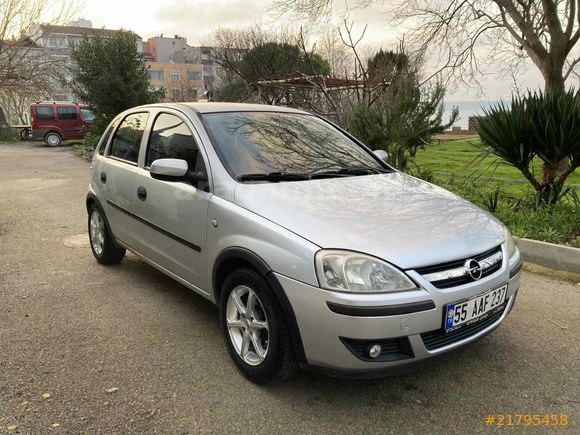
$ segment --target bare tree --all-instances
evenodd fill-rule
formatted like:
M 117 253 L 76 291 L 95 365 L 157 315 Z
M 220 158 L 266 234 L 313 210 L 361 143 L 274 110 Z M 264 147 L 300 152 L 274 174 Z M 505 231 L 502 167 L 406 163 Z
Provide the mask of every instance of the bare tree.
M 444 0 L 440 1 L 422 0 L 399 0 L 390 10 L 395 23 L 411 27 L 406 38 L 409 43 L 438 64 L 434 75 L 443 72 L 450 72 L 452 76 L 466 82 L 480 77 L 490 64 L 500 65 L 506 74 L 511 74 L 515 67 L 521 66 L 529 58 L 543 75 L 546 91 L 562 91 L 565 87 L 565 81 L 575 72 L 580 60 L 580 52 L 576 46 L 580 37 L 580 0 Z M 315 17 L 328 13 L 332 6 L 333 0 L 275 0 L 275 7 L 281 13 L 291 11 Z M 384 1 L 363 0 L 357 5 L 364 6 Z
M 54 79 L 61 66 L 36 43 L 44 36 L 41 31 L 33 31 L 34 26 L 47 19 L 53 24 L 61 24 L 70 20 L 77 12 L 77 0 L 0 0 L 0 93 L 4 102 L 11 99 L 18 93 L 30 95 L 40 93 L 45 89 L 47 82 Z M 0 130 L 7 128 L 3 105 L 0 105 Z
M 181 76 L 179 80 L 166 79 L 164 87 L 166 90 L 166 100 L 172 102 L 188 102 L 197 101 L 199 97 L 199 90 L 203 88 L 198 80 L 189 80 L 185 77 Z
M 38 88 L 10 89 L 5 89 L 0 92 L 0 108 L 4 109 L 7 115 L 8 119 L 14 122 L 22 124 L 28 124 L 30 121 L 30 106 L 31 102 L 43 100 L 50 92 L 50 87 L 47 83 L 44 87 L 40 86 Z

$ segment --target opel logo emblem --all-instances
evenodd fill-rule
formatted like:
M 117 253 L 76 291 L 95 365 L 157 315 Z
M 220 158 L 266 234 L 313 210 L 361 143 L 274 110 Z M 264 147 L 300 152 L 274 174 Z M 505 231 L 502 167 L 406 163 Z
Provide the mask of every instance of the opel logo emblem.
M 482 269 L 480 264 L 477 260 L 473 259 L 469 259 L 465 262 L 464 266 L 466 270 L 470 277 L 474 280 L 479 280 L 482 276 Z

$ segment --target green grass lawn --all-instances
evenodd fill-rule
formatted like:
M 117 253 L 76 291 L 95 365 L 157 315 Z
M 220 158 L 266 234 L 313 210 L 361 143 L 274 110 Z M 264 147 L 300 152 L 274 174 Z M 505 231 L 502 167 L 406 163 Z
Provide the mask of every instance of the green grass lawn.
M 508 193 L 514 195 L 522 194 L 533 191 L 531 185 L 517 169 L 502 163 L 497 157 L 490 155 L 482 159 L 479 139 L 462 139 L 445 142 L 429 144 L 424 150 L 419 150 L 413 160 L 420 168 L 430 170 L 438 178 L 448 179 L 453 177 L 467 179 L 475 183 L 488 184 L 501 184 L 503 189 Z M 567 178 L 567 185 L 577 185 L 580 189 L 580 170 L 577 170 Z M 534 165 L 535 176 L 540 177 L 540 163 L 539 158 Z
M 537 208 L 535 204 L 535 192 L 531 185 L 517 169 L 502 163 L 499 159 L 491 155 L 482 158 L 481 150 L 478 139 L 460 139 L 447 142 L 434 143 L 419 151 L 409 166 L 410 172 L 454 192 L 481 207 L 490 211 L 507 225 L 511 232 L 516 236 L 556 243 L 562 243 L 580 247 L 580 208 L 571 198 L 567 197 L 551 208 Z M 566 186 L 573 187 L 580 195 L 580 169 L 567 178 Z M 540 160 L 534 162 L 534 173 L 540 176 Z

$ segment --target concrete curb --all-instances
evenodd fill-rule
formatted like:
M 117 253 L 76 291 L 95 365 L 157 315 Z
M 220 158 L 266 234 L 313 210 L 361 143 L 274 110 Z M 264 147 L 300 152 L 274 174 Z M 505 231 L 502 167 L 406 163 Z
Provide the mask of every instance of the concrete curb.
M 514 237 L 517 245 L 525 261 L 539 265 L 544 267 L 561 271 L 570 272 L 580 274 L 580 249 L 572 247 L 554 244 L 545 242 L 522 238 L 518 238 Z

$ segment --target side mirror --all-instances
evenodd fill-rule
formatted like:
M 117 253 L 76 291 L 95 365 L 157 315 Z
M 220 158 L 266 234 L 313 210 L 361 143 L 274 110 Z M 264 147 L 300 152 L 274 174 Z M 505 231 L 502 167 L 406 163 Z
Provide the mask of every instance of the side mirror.
M 380 159 L 386 162 L 388 159 L 388 153 L 385 151 L 381 149 L 374 151 L 375 156 L 376 156 Z
M 153 178 L 166 180 L 169 181 L 180 181 L 188 173 L 188 164 L 185 160 L 179 159 L 159 159 L 152 162 L 150 169 L 150 173 Z
M 189 170 L 188 164 L 185 160 L 168 158 L 166 159 L 159 159 L 152 162 L 150 169 L 150 173 L 152 178 L 168 181 L 180 181 L 189 182 L 197 187 L 198 183 L 204 182 L 208 182 L 208 176 L 203 172 L 194 172 Z

